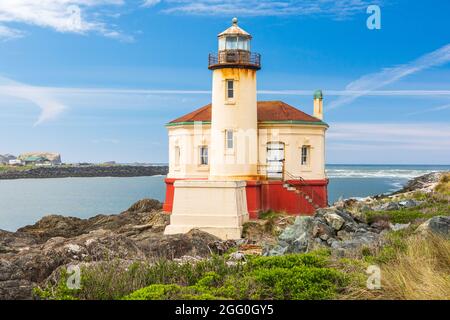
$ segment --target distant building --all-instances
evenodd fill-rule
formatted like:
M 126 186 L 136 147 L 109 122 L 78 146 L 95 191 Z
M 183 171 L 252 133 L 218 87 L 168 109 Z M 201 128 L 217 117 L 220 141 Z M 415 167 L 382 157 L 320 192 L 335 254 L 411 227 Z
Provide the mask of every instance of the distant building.
M 39 164 L 50 163 L 50 161 L 46 158 L 38 156 L 28 156 L 30 157 L 23 158 L 21 161 L 26 165 L 35 165 Z
M 8 164 L 12 166 L 18 166 L 23 165 L 22 161 L 19 159 L 11 159 L 13 160 L 9 160 Z
M 11 160 L 15 160 L 16 158 L 16 157 L 10 154 L 3 154 L 5 155 L 0 155 L 0 164 L 9 164 L 10 159 Z
M 59 153 L 43 152 L 28 152 L 30 153 L 25 153 L 20 155 L 18 158 L 19 159 L 26 164 L 56 165 L 60 165 L 61 163 L 61 157 Z

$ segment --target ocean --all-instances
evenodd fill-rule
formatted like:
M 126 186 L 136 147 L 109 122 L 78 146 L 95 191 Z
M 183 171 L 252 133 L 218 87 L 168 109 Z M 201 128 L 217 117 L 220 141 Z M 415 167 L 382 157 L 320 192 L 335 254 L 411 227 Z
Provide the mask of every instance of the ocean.
M 145 198 L 153 198 L 163 201 L 165 194 L 164 176 L 153 176 L 151 177 L 114 178 L 74 178 L 40 179 L 0 180 L 0 229 L 11 231 L 26 225 L 33 224 L 45 215 L 56 214 L 86 218 L 101 214 L 116 214 L 125 210 L 138 200 Z M 450 166 L 398 165 L 327 165 L 327 174 L 330 180 L 329 189 L 329 198 L 330 204 L 342 197 L 347 198 L 353 197 L 357 198 L 396 191 L 412 178 L 435 171 L 450 171 Z

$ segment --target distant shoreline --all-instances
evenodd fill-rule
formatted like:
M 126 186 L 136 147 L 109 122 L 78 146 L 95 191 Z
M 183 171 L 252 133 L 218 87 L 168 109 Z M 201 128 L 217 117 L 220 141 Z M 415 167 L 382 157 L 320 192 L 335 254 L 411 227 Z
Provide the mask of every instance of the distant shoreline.
M 22 170 L 11 169 L 0 171 L 0 180 L 32 179 L 55 178 L 84 177 L 136 177 L 162 175 L 166 175 L 168 172 L 168 166 L 145 166 L 123 165 L 92 165 L 90 166 L 65 166 L 43 167 L 34 167 L 30 169 Z

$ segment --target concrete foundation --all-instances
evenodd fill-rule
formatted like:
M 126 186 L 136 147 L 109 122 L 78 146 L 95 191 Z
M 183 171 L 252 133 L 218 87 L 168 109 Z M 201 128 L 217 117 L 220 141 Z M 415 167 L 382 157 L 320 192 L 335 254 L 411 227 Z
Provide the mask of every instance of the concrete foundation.
M 185 233 L 194 228 L 207 232 L 225 240 L 230 239 L 240 239 L 242 232 L 242 225 L 249 220 L 249 216 L 247 208 L 246 189 L 246 181 L 219 181 L 197 180 L 179 180 L 174 182 L 174 199 L 170 221 L 170 225 L 166 227 L 164 234 L 172 234 Z

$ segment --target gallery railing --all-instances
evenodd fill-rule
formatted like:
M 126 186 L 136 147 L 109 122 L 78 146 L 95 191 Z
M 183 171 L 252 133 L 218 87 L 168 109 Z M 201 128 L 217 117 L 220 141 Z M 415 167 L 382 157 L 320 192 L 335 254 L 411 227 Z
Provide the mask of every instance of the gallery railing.
M 215 69 L 225 67 L 243 67 L 255 69 L 261 69 L 261 56 L 259 53 L 255 53 L 244 50 L 224 50 L 217 53 L 213 53 L 209 54 L 209 69 Z

